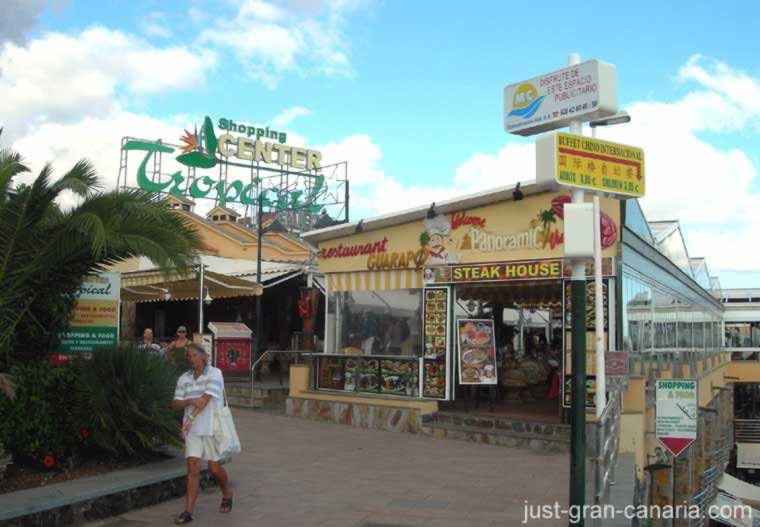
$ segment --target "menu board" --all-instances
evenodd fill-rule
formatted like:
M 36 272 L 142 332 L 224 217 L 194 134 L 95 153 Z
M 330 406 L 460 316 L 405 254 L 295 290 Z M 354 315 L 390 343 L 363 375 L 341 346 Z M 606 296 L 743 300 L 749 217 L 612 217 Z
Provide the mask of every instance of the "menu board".
M 343 389 L 346 391 L 356 391 L 358 372 L 358 359 L 351 357 L 346 358 L 344 373 L 344 384 Z
M 447 341 L 446 337 L 447 329 L 448 301 L 448 292 L 446 288 L 430 288 L 425 290 L 425 346 L 424 357 L 428 359 L 446 358 Z
M 319 357 L 319 388 L 323 389 L 344 390 L 344 359 L 339 357 Z
M 459 384 L 484 385 L 497 385 L 497 375 L 495 349 L 494 323 L 492 319 L 457 319 L 457 336 L 459 363 Z
M 423 397 L 438 398 L 444 398 L 446 394 L 445 391 L 446 380 L 445 371 L 445 361 L 440 361 L 424 360 L 424 367 L 423 390 Z
M 357 361 L 358 383 L 358 392 L 379 393 L 379 359 L 371 359 L 359 358 Z
M 591 409 L 595 408 L 596 388 L 596 375 L 587 375 L 586 382 L 586 408 Z M 572 405 L 572 375 L 565 375 L 564 380 L 563 407 L 570 408 Z
M 381 392 L 385 394 L 409 396 L 417 396 L 418 390 L 418 363 L 416 358 L 414 359 L 399 360 L 393 359 L 385 359 L 381 360 Z

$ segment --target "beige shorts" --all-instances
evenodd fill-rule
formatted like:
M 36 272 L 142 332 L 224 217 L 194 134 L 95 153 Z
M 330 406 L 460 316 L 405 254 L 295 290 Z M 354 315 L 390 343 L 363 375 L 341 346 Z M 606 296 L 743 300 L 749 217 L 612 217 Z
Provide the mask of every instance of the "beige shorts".
M 185 439 L 185 458 L 197 458 L 206 461 L 218 462 L 220 459 L 213 436 L 187 436 Z

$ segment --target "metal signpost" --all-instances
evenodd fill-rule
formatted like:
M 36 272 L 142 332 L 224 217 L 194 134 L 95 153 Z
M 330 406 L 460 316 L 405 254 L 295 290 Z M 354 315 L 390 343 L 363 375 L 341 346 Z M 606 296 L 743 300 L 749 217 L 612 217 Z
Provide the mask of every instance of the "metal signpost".
M 593 207 L 585 202 L 584 190 L 603 192 L 622 199 L 643 196 L 644 190 L 643 153 L 640 149 L 582 137 L 582 121 L 593 121 L 591 126 L 617 124 L 631 119 L 626 115 L 617 115 L 617 82 L 615 66 L 594 60 L 581 63 L 578 54 L 570 54 L 568 67 L 528 80 L 509 85 L 504 88 L 504 126 L 508 133 L 527 136 L 569 126 L 570 133 L 557 133 L 538 140 L 536 144 L 537 181 L 572 187 L 572 203 L 565 206 L 565 256 L 572 261 L 571 295 L 572 317 L 572 373 L 570 506 L 585 505 L 586 345 L 586 261 L 594 257 L 597 294 L 596 370 L 597 374 L 596 412 L 598 419 L 606 407 L 605 370 L 601 294 L 601 242 L 599 200 L 595 195 Z M 573 225 L 569 220 L 571 216 L 577 219 Z M 570 249 L 572 239 L 578 244 Z

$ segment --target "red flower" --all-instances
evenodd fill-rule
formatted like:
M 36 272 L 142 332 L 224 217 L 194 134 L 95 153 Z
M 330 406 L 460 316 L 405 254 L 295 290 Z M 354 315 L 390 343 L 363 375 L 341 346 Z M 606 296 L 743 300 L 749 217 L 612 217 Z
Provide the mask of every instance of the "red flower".
M 86 440 L 87 440 L 90 434 L 88 430 L 85 428 L 81 428 L 80 431 L 80 433 L 83 439 Z
M 45 467 L 49 469 L 53 467 L 55 464 L 55 458 L 51 455 L 46 455 L 43 459 L 43 463 Z

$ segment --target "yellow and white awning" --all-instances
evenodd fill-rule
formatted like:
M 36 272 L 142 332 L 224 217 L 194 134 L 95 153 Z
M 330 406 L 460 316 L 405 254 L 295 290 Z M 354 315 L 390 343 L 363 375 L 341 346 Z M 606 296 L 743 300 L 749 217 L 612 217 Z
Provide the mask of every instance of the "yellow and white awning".
M 358 271 L 326 274 L 328 292 L 358 291 L 401 290 L 423 288 L 422 269 L 406 269 L 404 270 L 374 271 Z

